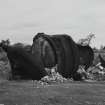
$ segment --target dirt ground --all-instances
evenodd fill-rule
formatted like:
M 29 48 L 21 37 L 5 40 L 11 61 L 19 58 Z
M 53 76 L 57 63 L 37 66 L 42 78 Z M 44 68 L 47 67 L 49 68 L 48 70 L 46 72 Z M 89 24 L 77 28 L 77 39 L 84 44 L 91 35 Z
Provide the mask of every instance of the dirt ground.
M 0 105 L 105 105 L 105 82 L 74 82 L 74 81 L 63 83 L 54 83 L 50 85 L 44 85 L 44 86 L 34 83 L 34 88 L 33 86 L 33 82 L 31 81 L 11 81 L 1 80 L 0 83 Z

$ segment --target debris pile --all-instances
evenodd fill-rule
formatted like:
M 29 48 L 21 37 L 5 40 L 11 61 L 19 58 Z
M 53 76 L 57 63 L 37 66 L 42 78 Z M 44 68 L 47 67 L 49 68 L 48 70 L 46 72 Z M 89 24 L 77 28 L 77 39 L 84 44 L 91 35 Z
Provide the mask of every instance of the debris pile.
M 54 82 L 63 82 L 67 80 L 67 79 L 61 76 L 57 71 L 57 67 L 56 66 L 50 69 L 48 68 L 45 68 L 46 72 L 47 70 L 48 75 L 42 78 L 41 81 L 49 83 Z
M 105 68 L 101 66 L 101 65 L 100 61 L 98 64 L 94 66 L 89 68 L 88 70 L 89 78 L 93 80 L 100 81 L 104 81 L 105 79 Z
M 86 66 L 80 65 L 79 66 L 77 73 L 79 73 L 80 74 L 82 78 L 81 77 L 82 80 L 89 79 L 88 77 L 90 77 L 87 75 L 90 75 L 86 72 L 85 67 Z
M 79 67 L 78 71 L 77 71 L 80 75 L 81 73 L 82 80 L 90 80 L 101 81 L 105 81 L 105 68 L 101 66 L 101 65 L 100 61 L 98 64 L 92 67 L 88 68 L 87 72 L 84 68 L 85 68 L 85 67 L 81 65 Z

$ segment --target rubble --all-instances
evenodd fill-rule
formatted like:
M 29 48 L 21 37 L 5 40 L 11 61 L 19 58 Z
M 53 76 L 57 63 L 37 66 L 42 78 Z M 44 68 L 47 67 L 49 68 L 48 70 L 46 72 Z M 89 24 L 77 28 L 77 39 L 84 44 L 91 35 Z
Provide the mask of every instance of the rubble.
M 88 81 L 104 81 L 105 79 L 105 68 L 102 67 L 100 61 L 96 66 L 90 67 L 86 72 L 85 68 L 84 70 L 85 66 L 80 65 L 77 72 L 81 74 L 82 78 L 82 80 L 86 81 L 90 80 Z M 71 80 L 69 81 L 73 81 L 73 79 L 72 78 L 68 79 L 63 77 L 63 76 L 58 73 L 55 67 L 54 67 L 50 69 L 49 68 L 45 68 L 48 73 L 48 75 L 42 78 L 41 81 L 38 82 L 42 85 L 48 85 L 55 82 L 60 83 L 61 83 Z
M 54 67 L 50 69 L 49 68 L 45 68 L 45 69 L 48 73 L 48 75 L 42 78 L 41 81 L 49 83 L 52 82 L 63 82 L 67 80 L 67 79 L 60 75 L 57 71 L 57 67 Z
M 88 72 L 89 76 L 90 79 L 93 80 L 100 81 L 104 81 L 105 79 L 105 69 L 102 65 L 101 67 L 101 62 L 98 63 L 98 64 L 94 66 L 89 68 L 87 72 Z

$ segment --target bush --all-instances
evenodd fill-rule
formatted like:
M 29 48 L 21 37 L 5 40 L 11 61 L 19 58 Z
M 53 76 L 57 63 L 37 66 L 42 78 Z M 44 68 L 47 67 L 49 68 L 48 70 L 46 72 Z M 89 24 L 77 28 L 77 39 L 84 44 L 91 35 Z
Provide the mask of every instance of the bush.
M 0 79 L 10 79 L 11 77 L 11 68 L 10 63 L 8 59 L 7 55 L 3 50 L 1 51 L 0 52 Z

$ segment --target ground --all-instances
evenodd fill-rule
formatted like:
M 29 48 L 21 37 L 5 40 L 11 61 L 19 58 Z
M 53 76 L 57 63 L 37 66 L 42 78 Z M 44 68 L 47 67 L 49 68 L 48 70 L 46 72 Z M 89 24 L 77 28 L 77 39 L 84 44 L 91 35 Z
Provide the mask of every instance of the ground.
M 31 81 L 7 81 L 3 80 L 1 81 L 0 82 L 0 105 L 105 105 L 105 82 L 77 82 L 71 81 L 64 83 L 55 83 L 48 85 L 41 85 L 34 83 L 34 88 L 33 86 L 33 82 Z

